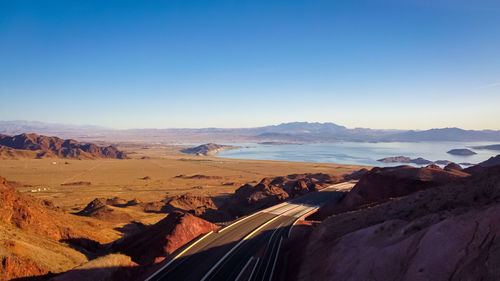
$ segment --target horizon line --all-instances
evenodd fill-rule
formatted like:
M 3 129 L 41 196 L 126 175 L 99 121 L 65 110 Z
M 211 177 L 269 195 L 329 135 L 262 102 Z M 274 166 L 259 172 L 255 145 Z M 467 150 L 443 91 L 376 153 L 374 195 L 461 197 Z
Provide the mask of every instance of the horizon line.
M 382 131 L 426 131 L 436 129 L 458 129 L 468 131 L 500 131 L 500 129 L 467 129 L 461 128 L 457 126 L 435 127 L 424 129 L 393 129 L 389 128 L 381 129 L 375 129 L 367 127 L 355 127 L 351 128 L 332 122 L 298 121 L 286 122 L 282 122 L 278 124 L 271 124 L 258 126 L 246 127 L 175 127 L 165 127 L 161 128 L 155 127 L 146 127 L 124 128 L 117 128 L 91 124 L 76 124 L 68 123 L 50 122 L 31 120 L 22 120 L 18 119 L 16 120 L 0 120 L 0 122 L 14 122 L 41 123 L 47 125 L 53 125 L 75 127 L 97 127 L 104 130 L 124 131 L 139 130 L 191 130 L 214 129 L 222 129 L 226 130 L 237 129 L 254 129 L 273 126 L 277 126 L 287 124 L 297 123 L 318 124 L 324 125 L 325 124 L 332 124 L 338 126 L 343 127 L 350 130 L 361 129 L 375 130 Z

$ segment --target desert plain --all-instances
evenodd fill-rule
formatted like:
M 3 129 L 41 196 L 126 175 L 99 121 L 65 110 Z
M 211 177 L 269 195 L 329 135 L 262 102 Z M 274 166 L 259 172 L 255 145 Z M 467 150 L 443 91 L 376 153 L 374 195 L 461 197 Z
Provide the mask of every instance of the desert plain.
M 233 193 L 237 188 L 246 183 L 255 183 L 266 177 L 272 177 L 306 173 L 324 173 L 332 175 L 342 175 L 351 173 L 364 167 L 353 165 L 345 165 L 324 163 L 292 162 L 230 159 L 211 156 L 195 156 L 179 152 L 187 146 L 149 146 L 129 144 L 119 148 L 127 153 L 131 159 L 101 159 L 85 160 L 63 159 L 32 159 L 0 160 L 0 174 L 15 184 L 19 191 L 41 199 L 48 199 L 66 211 L 76 211 L 84 207 L 96 197 L 108 198 L 117 197 L 127 200 L 152 201 L 162 199 L 167 196 L 179 195 L 185 193 L 215 197 Z

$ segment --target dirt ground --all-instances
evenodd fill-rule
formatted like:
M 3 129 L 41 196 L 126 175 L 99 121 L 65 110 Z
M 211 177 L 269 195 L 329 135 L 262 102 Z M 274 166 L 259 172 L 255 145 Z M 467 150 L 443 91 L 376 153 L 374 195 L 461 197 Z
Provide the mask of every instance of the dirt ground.
M 94 160 L 46 159 L 0 160 L 0 175 L 16 183 L 18 190 L 36 197 L 51 200 L 58 206 L 69 212 L 79 210 L 96 197 L 104 197 L 109 198 L 117 196 L 126 200 L 137 199 L 145 202 L 159 200 L 165 197 L 189 192 L 202 195 L 215 196 L 231 193 L 243 184 L 260 180 L 264 177 L 285 175 L 295 173 L 326 173 L 334 175 L 341 175 L 360 169 L 360 166 L 316 163 L 228 159 L 208 156 L 195 156 L 184 154 L 178 151 L 186 146 L 151 146 L 126 144 L 119 147 L 127 152 L 131 159 L 121 160 L 110 159 Z M 188 178 L 195 175 L 201 175 L 201 177 Z

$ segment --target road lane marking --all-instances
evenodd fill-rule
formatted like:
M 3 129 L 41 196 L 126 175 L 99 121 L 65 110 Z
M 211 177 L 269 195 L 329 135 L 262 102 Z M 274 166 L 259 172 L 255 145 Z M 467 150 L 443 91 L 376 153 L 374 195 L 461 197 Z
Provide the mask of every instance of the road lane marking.
M 272 238 L 273 238 L 275 234 L 283 224 L 282 222 L 273 232 L 270 238 L 269 239 L 268 244 L 267 242 L 267 247 L 269 247 L 270 242 L 271 244 Z
M 243 268 L 237 276 L 235 280 L 236 281 L 238 281 L 246 270 L 248 266 L 249 266 L 251 262 L 254 258 L 253 256 L 251 257 L 250 258 Z
M 219 265 L 223 259 L 224 259 L 242 243 L 249 238 L 259 230 L 286 213 L 297 208 L 307 206 L 305 203 L 299 204 L 288 201 L 272 206 L 260 211 L 256 212 L 251 215 L 237 221 L 221 229 L 217 233 L 222 232 L 229 228 L 258 214 L 264 212 L 274 214 L 273 212 L 285 206 L 290 208 L 285 209 L 283 212 L 276 214 L 277 215 L 256 229 L 246 236 L 234 247 L 217 263 L 215 267 Z M 200 238 L 177 255 L 165 265 L 148 278 L 147 277 L 146 281 L 152 280 L 151 279 L 166 268 L 174 261 L 191 248 L 199 242 L 214 232 L 211 231 Z M 333 185 L 332 185 L 320 190 L 320 192 L 326 189 L 338 187 L 346 185 L 355 185 L 355 183 L 348 182 L 345 182 Z M 256 265 L 251 273 L 253 274 L 260 258 L 257 258 Z M 290 235 L 291 230 L 296 221 L 295 221 L 290 228 L 288 235 Z M 207 273 L 202 280 L 205 280 L 209 274 Z M 214 269 L 214 267 L 208 272 L 211 273 Z
M 269 262 L 270 264 L 269 260 L 268 262 L 265 266 L 262 278 L 265 278 L 267 272 L 269 267 Z M 269 256 L 270 256 L 270 260 L 271 259 L 274 252 L 275 246 L 276 248 L 276 243 L 273 243 Z M 264 261 L 264 258 L 263 259 Z
M 246 220 L 247 219 L 252 217 L 262 212 L 263 211 L 259 211 L 249 216 L 246 216 L 246 217 L 235 222 L 217 231 L 217 233 L 220 233 L 233 226 L 241 222 Z
M 259 261 L 260 258 L 258 257 L 254 266 L 248 279 L 248 280 L 252 280 L 253 275 L 258 265 Z
M 257 228 L 253 230 L 250 234 L 247 235 L 241 240 L 244 241 L 248 239 L 254 234 L 264 227 L 280 217 L 280 215 L 279 215 L 277 216 L 276 216 L 271 219 Z
M 278 258 L 281 245 L 283 237 L 280 237 L 280 243 L 279 241 L 278 247 L 274 261 L 271 272 L 270 276 L 268 280 L 271 281 L 272 281 L 273 275 Z M 267 272 L 267 269 L 266 270 Z
M 210 231 L 204 235 L 187 247 L 174 257 L 165 265 L 163 266 L 153 274 L 144 281 L 148 281 L 150 280 L 155 276 L 166 268 L 183 254 L 198 243 L 205 238 L 214 232 L 215 231 Z
M 290 202 L 283 202 L 281 203 L 280 203 L 276 205 L 269 207 L 261 211 L 270 211 L 280 207 L 283 205 L 285 205 Z
M 203 277 L 200 281 L 202 281 L 206 280 L 215 269 L 233 252 L 243 243 L 248 239 L 254 234 L 265 226 L 272 222 L 281 216 L 278 216 L 280 215 L 274 217 L 254 230 L 249 234 L 247 235 L 242 239 L 232 248 L 208 271 Z

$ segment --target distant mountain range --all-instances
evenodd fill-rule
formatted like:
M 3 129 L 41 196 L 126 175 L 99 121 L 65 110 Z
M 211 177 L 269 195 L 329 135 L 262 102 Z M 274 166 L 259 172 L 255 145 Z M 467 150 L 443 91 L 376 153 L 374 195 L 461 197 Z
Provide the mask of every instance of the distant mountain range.
M 169 143 L 194 142 L 281 142 L 291 143 L 330 142 L 346 141 L 361 142 L 398 142 L 441 141 L 500 141 L 500 130 L 465 130 L 458 128 L 444 128 L 416 131 L 418 130 L 382 130 L 362 128 L 351 129 L 332 123 L 321 123 L 295 122 L 276 125 L 252 128 L 212 128 L 190 129 L 139 129 L 119 130 L 95 126 L 78 126 L 27 121 L 0 121 L 0 134 L 9 134 L 34 133 L 75 139 L 85 141 L 127 142 L 129 141 Z

